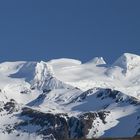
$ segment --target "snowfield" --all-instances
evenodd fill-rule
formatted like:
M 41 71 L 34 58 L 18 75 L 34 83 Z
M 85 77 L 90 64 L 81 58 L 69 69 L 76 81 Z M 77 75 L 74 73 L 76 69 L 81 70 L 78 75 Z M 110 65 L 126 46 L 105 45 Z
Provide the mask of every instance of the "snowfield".
M 60 59 L 56 59 L 46 62 L 27 62 L 23 61 L 13 62 L 5 62 L 0 64 L 0 139 L 9 140 L 60 140 L 72 138 L 88 138 L 111 137 L 132 137 L 140 134 L 140 56 L 133 54 L 125 53 L 112 64 L 107 64 L 102 57 L 94 57 L 91 61 L 84 63 L 78 60 L 64 58 Z

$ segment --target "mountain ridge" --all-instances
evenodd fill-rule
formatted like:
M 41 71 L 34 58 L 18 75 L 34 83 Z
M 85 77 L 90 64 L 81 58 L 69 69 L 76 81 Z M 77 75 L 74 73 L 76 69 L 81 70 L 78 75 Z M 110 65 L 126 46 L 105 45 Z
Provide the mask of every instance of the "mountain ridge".
M 140 131 L 140 80 L 140 56 L 128 53 L 125 53 L 120 57 L 111 65 L 107 64 L 102 57 L 96 57 L 90 61 L 83 63 L 78 60 L 64 58 L 52 60 L 47 62 L 42 61 L 38 62 L 28 62 L 24 61 L 12 62 L 5 62 L 0 64 L 0 125 L 0 138 L 6 140 L 16 140 L 20 139 L 25 140 L 59 140 L 68 139 L 89 138 L 126 137 L 133 137 L 139 135 Z

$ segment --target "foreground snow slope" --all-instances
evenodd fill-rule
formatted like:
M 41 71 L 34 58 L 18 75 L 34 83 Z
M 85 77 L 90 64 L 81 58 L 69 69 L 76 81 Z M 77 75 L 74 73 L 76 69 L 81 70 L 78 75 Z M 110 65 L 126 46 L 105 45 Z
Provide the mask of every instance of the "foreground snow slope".
M 125 53 L 112 64 L 107 64 L 102 57 L 96 57 L 86 63 L 83 63 L 78 60 L 62 58 L 64 59 L 56 59 L 46 62 L 27 62 L 23 61 L 15 62 L 5 62 L 0 64 L 0 135 L 0 139 L 8 140 L 15 139 L 29 140 L 56 139 L 61 140 L 71 138 L 77 138 L 110 137 L 131 137 L 140 134 L 140 64 L 140 56 L 132 54 Z

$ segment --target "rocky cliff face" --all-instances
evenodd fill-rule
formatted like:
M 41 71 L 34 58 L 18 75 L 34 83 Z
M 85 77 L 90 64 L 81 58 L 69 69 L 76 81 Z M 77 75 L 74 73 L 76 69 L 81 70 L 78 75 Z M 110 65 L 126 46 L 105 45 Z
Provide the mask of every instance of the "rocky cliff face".
M 86 138 L 86 136 L 88 133 L 89 129 L 93 128 L 92 127 L 92 123 L 98 118 L 104 123 L 106 123 L 106 121 L 105 120 L 107 115 L 109 115 L 109 111 L 104 111 L 93 113 L 85 113 L 78 117 L 70 117 L 66 114 L 57 114 L 43 113 L 32 109 L 27 107 L 23 108 L 20 114 L 18 114 L 19 120 L 20 118 L 20 122 L 9 125 L 5 125 L 5 130 L 4 128 L 3 133 L 6 133 L 11 134 L 15 132 L 16 129 L 18 132 L 17 137 L 19 137 L 19 139 L 22 135 L 22 133 L 34 133 L 37 135 L 42 137 L 42 140 L 48 140 L 49 135 L 51 140 L 56 139 L 56 140 L 69 139 L 73 139 Z M 97 128 L 96 127 L 94 132 L 95 134 L 96 135 Z M 9 113 L 9 109 L 6 108 L 7 113 Z M 36 129 L 31 129 L 30 130 L 31 126 Z

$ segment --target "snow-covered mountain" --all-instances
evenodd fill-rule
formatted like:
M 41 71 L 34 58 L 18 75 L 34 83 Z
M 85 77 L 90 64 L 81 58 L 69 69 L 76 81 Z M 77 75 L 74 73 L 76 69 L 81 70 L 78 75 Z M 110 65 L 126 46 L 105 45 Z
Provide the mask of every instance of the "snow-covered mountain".
M 96 57 L 85 63 L 83 63 L 78 60 L 62 58 L 64 59 L 56 59 L 46 62 L 27 62 L 23 61 L 13 62 L 5 62 L 0 64 L 0 135 L 0 139 L 9 140 L 55 140 L 53 139 L 60 140 L 74 138 L 88 138 L 111 137 L 132 137 L 140 134 L 140 56 L 128 53 L 125 53 L 112 64 L 107 64 L 102 57 Z

